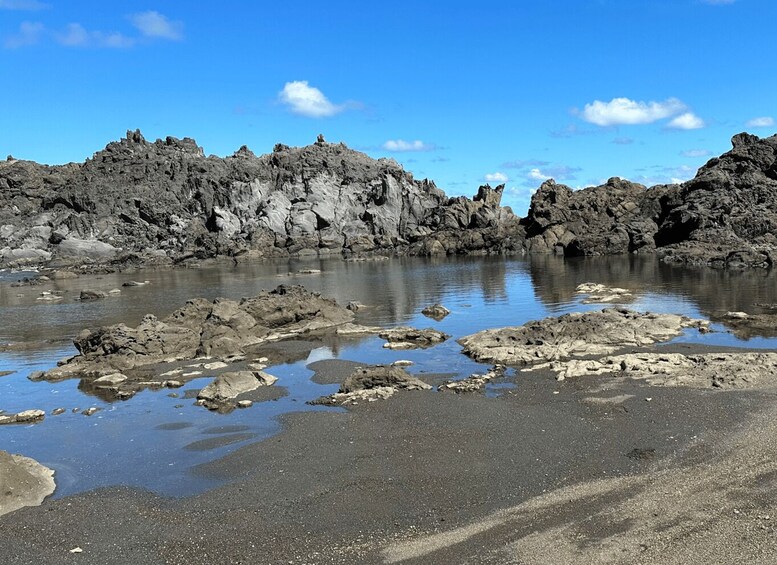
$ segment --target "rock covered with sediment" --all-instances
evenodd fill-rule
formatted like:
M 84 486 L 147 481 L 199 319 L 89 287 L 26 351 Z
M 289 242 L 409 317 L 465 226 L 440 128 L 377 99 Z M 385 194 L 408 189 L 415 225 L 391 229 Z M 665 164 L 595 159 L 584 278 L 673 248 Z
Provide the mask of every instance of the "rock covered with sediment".
M 577 191 L 551 180 L 546 181 L 533 196 L 527 217 L 521 220 L 525 230 L 527 251 L 538 253 L 550 252 L 569 256 L 656 252 L 665 262 L 735 268 L 772 266 L 777 247 L 777 136 L 762 138 L 742 132 L 732 138 L 732 150 L 707 162 L 690 181 L 679 184 L 648 187 L 614 177 L 602 185 Z
M 45 498 L 55 491 L 54 471 L 27 457 L 0 450 L 0 516 L 27 506 L 39 506 Z
M 547 369 L 556 374 L 557 380 L 597 375 L 613 375 L 643 380 L 655 386 L 734 389 L 772 387 L 777 383 L 777 352 L 737 352 L 686 354 L 674 353 L 642 352 L 638 353 L 609 356 L 598 359 L 553 361 L 528 367 L 524 371 Z
M 506 367 L 500 364 L 496 364 L 484 374 L 475 373 L 463 379 L 457 380 L 448 380 L 438 386 L 438 391 L 451 391 L 457 393 L 461 393 L 482 392 L 488 383 L 495 379 L 505 378 Z
M 218 409 L 229 403 L 242 394 L 255 390 L 262 386 L 270 386 L 277 382 L 278 378 L 262 371 L 243 370 L 243 371 L 226 372 L 221 374 L 199 392 L 197 396 L 198 403 L 212 410 Z
M 429 180 L 419 181 L 392 159 L 373 159 L 342 144 L 319 142 L 300 148 L 277 144 L 272 153 L 258 157 L 245 147 L 226 158 L 206 155 L 193 139 L 172 137 L 148 143 L 139 131 L 129 131 L 124 139 L 109 144 L 85 162 L 52 167 L 21 160 L 0 162 L 0 266 L 44 263 L 54 260 L 60 264 L 171 261 L 227 255 L 273 256 L 306 253 L 352 253 L 396 251 L 419 254 L 518 252 L 522 249 L 522 231 L 512 210 L 500 205 L 503 187 L 481 186 L 475 198 L 448 197 Z
M 245 348 L 306 333 L 326 330 L 353 320 L 353 313 L 329 299 L 298 286 L 279 285 L 276 289 L 237 301 L 219 298 L 215 300 L 194 299 L 162 320 L 151 314 L 145 316 L 137 328 L 119 324 L 81 332 L 73 342 L 80 353 L 61 365 L 33 378 L 51 380 L 75 377 L 96 379 L 116 372 L 128 377 L 133 370 L 152 365 L 198 358 L 221 358 L 231 360 L 244 357 Z M 113 386 L 107 381 L 104 386 Z M 190 373 L 199 375 L 198 370 Z M 158 383 L 161 387 L 166 381 Z
M 577 312 L 530 322 L 522 326 L 485 330 L 459 339 L 463 352 L 479 362 L 490 362 L 511 365 L 525 365 L 570 358 L 611 354 L 626 347 L 642 347 L 669 340 L 681 335 L 686 328 L 695 328 L 706 332 L 710 322 L 673 314 L 640 313 L 624 309 L 609 308 L 598 312 Z
M 375 365 L 364 367 L 358 367 L 343 381 L 337 393 L 309 402 L 315 405 L 329 405 L 333 406 L 355 404 L 361 401 L 366 401 L 370 402 L 389 398 L 398 390 L 430 390 L 431 386 L 409 373 L 401 367 L 392 365 Z

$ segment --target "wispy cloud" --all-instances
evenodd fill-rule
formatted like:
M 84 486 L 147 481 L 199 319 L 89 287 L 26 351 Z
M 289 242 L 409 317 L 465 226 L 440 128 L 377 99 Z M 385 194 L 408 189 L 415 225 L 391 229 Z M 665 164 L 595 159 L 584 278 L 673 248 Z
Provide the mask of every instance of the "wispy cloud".
M 2 45 L 7 48 L 16 48 L 33 45 L 45 40 L 67 47 L 116 48 L 127 48 L 156 39 L 179 40 L 183 38 L 183 24 L 179 22 L 172 22 L 158 12 L 150 11 L 129 16 L 131 23 L 139 31 L 140 36 L 114 31 L 91 30 L 76 21 L 58 30 L 48 29 L 40 22 L 23 22 L 16 34 L 6 37 Z M 45 5 L 38 3 L 15 0 L 6 0 L 0 7 Z
M 436 144 L 425 143 L 421 140 L 407 141 L 400 139 L 395 140 L 388 140 L 381 146 L 384 150 L 392 152 L 425 152 L 437 150 Z
M 691 158 L 699 158 L 708 156 L 712 154 L 711 151 L 704 149 L 691 149 L 680 152 L 680 156 Z
M 613 145 L 614 144 L 619 145 L 628 145 L 633 144 L 635 140 L 633 138 L 627 137 L 617 137 L 612 140 Z
M 93 47 L 116 48 L 127 48 L 131 47 L 137 43 L 135 39 L 126 36 L 118 32 L 110 32 L 92 31 L 85 29 L 80 23 L 71 23 L 66 27 L 65 31 L 54 34 L 55 39 L 59 44 L 69 47 Z
M 172 21 L 165 16 L 156 11 L 146 11 L 130 15 L 129 19 L 133 26 L 145 37 L 159 39 L 165 39 L 175 41 L 179 41 L 183 39 L 183 23 L 179 21 Z
M 44 24 L 37 22 L 21 22 L 18 32 L 5 38 L 3 44 L 6 49 L 14 49 L 37 44 L 41 39 L 45 31 Z
M 691 112 L 685 112 L 672 119 L 667 125 L 668 128 L 673 129 L 690 130 L 701 129 L 706 125 L 703 119 Z
M 597 100 L 585 105 L 579 116 L 585 121 L 603 127 L 623 125 L 635 125 L 651 123 L 674 116 L 686 110 L 686 105 L 677 98 L 670 98 L 662 102 L 651 101 L 647 102 L 633 100 L 623 97 L 614 98 L 608 102 Z
M 691 179 L 695 176 L 697 169 L 686 165 L 681 165 L 676 167 L 657 166 L 651 167 L 652 171 L 632 179 L 634 181 L 648 186 L 660 184 L 679 184 Z
M 343 111 L 347 105 L 337 105 L 332 103 L 318 88 L 310 86 L 308 81 L 292 81 L 285 83 L 283 90 L 278 94 L 279 100 L 289 108 L 291 112 L 303 116 L 317 118 L 333 116 Z
M 27 11 L 35 11 L 45 9 L 49 7 L 48 4 L 35 0 L 0 0 L 0 9 L 8 10 Z
M 484 180 L 488 182 L 495 182 L 504 183 L 509 181 L 509 177 L 501 172 L 496 172 L 492 173 L 484 174 Z
M 596 133 L 594 130 L 588 129 L 583 129 L 575 124 L 567 124 L 569 125 L 559 129 L 549 131 L 550 136 L 556 138 L 569 138 L 577 136 L 588 135 Z
M 761 116 L 763 117 L 758 117 L 748 120 L 745 125 L 748 127 L 771 127 L 775 126 L 775 119 L 770 116 Z
M 550 162 L 536 159 L 525 159 L 523 160 L 518 160 L 510 161 L 502 163 L 501 167 L 504 168 L 522 169 L 528 167 L 541 167 L 549 164 Z

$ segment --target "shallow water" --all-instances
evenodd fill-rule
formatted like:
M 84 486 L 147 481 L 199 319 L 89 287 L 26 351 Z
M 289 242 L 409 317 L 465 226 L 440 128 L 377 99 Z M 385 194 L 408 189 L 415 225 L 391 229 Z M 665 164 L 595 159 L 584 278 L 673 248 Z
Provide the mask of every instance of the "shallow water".
M 68 411 L 36 425 L 0 427 L 0 449 L 30 456 L 57 470 L 57 497 L 115 483 L 143 487 L 165 495 L 178 496 L 195 493 L 216 485 L 190 470 L 249 442 L 265 439 L 279 430 L 278 415 L 300 410 L 340 410 L 306 406 L 304 402 L 335 391 L 338 386 L 314 384 L 308 364 L 317 360 L 336 358 L 368 363 L 386 363 L 401 359 L 413 360 L 412 373 L 449 373 L 462 377 L 487 369 L 462 356 L 454 339 L 487 328 L 522 324 L 530 320 L 577 310 L 601 309 L 602 305 L 584 305 L 574 287 L 585 281 L 632 289 L 638 296 L 629 308 L 704 317 L 728 311 L 762 312 L 761 304 L 777 303 L 777 282 L 773 273 L 690 270 L 663 265 L 651 258 L 566 259 L 554 257 L 536 257 L 531 260 L 498 258 L 431 259 L 411 258 L 348 263 L 338 260 L 297 260 L 170 270 L 151 270 L 56 281 L 43 286 L 11 287 L 9 281 L 21 278 L 19 273 L 0 272 L 0 343 L 25 344 L 24 349 L 0 354 L 0 371 L 15 371 L 0 379 L 0 409 L 12 412 L 39 407 L 47 412 L 62 406 Z M 355 300 L 368 306 L 357 313 L 357 322 L 385 326 L 404 324 L 441 329 L 455 338 L 429 350 L 387 351 L 379 338 L 336 341 L 268 369 L 288 395 L 227 414 L 210 413 L 183 396 L 204 386 L 210 379 L 199 379 L 178 390 L 146 391 L 125 402 L 108 403 L 80 391 L 76 380 L 54 383 L 32 383 L 26 377 L 31 371 L 51 368 L 58 359 L 75 353 L 71 340 L 82 328 L 121 322 L 136 325 L 147 312 L 163 317 L 192 297 L 248 297 L 281 284 L 300 284 L 345 303 Z M 680 340 L 699 343 L 776 348 L 775 338 L 738 339 L 717 324 L 718 333 L 704 334 L 689 330 Z M 83 303 L 75 299 L 83 288 L 105 290 L 120 288 L 121 294 Z M 438 323 L 421 315 L 420 309 L 438 301 L 452 312 Z M 520 394 L 520 384 L 492 383 L 486 395 Z M 41 291 L 59 292 L 62 298 L 53 302 L 38 300 Z M 103 409 L 89 418 L 71 410 L 93 406 Z M 151 281 L 145 286 L 121 287 L 128 280 Z M 297 274 L 301 269 L 321 269 L 321 274 Z

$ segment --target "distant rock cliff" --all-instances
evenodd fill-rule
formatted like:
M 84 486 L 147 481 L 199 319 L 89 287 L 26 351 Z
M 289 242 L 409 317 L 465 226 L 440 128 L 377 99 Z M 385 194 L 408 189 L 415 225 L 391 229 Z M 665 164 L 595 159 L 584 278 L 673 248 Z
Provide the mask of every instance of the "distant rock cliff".
M 569 256 L 629 253 L 656 253 L 667 262 L 720 267 L 770 267 L 777 257 L 777 136 L 762 139 L 742 132 L 732 138 L 733 149 L 703 166 L 694 179 L 679 185 L 661 185 L 650 188 L 616 178 L 603 185 L 576 191 L 552 181 L 545 182 L 533 196 L 528 216 L 521 221 L 527 235 L 526 247 L 531 252 L 553 252 Z
M 272 153 L 258 157 L 244 146 L 229 158 L 207 157 L 192 139 L 168 138 L 150 143 L 136 130 L 120 141 L 111 143 L 84 163 L 52 166 L 10 159 L 0 163 L 0 266 L 48 263 L 63 264 L 120 262 L 135 259 L 139 261 L 170 261 L 226 255 L 281 256 L 291 254 L 393 252 L 417 254 L 492 253 L 522 252 L 523 231 L 511 210 L 500 206 L 503 187 L 482 186 L 474 199 L 448 197 L 429 180 L 417 181 L 392 159 L 375 160 L 344 145 L 319 141 L 307 147 L 293 148 L 278 144 Z
M 777 254 L 777 135 L 764 139 L 744 133 L 733 137 L 733 149 L 703 166 L 694 179 L 679 185 L 645 186 L 613 177 L 606 184 L 577 191 L 549 179 L 534 194 L 527 218 L 520 219 L 500 203 L 504 186 L 481 186 L 474 198 L 448 197 L 429 180 L 417 181 L 392 159 L 375 159 L 342 145 L 323 141 L 299 149 L 277 144 L 272 153 L 257 157 L 244 146 L 228 158 L 207 157 L 192 139 L 168 138 L 149 143 L 135 130 L 81 164 L 49 166 L 9 158 L 0 164 L 0 266 L 170 262 L 219 256 L 263 257 L 314 254 L 461 254 L 556 253 L 568 256 L 655 252 L 667 262 L 722 267 L 771 267 Z

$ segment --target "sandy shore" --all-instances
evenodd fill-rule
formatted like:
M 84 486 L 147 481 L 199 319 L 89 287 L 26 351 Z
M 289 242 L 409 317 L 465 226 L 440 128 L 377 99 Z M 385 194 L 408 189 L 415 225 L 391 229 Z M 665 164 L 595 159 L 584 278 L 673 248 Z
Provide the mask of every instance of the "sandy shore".
M 358 405 L 343 413 L 301 413 L 285 417 L 284 432 L 194 470 L 198 474 L 230 481 L 225 486 L 191 498 L 164 499 L 151 494 L 116 487 L 51 501 L 0 517 L 0 551 L 6 563 L 379 563 L 768 563 L 777 560 L 777 489 L 776 390 L 728 391 L 653 387 L 626 379 L 595 377 L 556 382 L 547 373 L 515 376 L 516 385 L 497 398 L 427 391 L 401 392 L 386 401 Z M 318 378 L 333 382 L 333 366 Z

